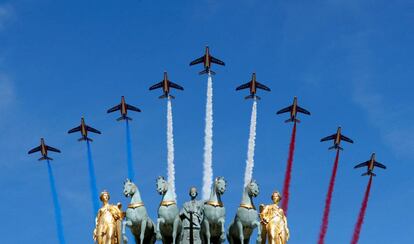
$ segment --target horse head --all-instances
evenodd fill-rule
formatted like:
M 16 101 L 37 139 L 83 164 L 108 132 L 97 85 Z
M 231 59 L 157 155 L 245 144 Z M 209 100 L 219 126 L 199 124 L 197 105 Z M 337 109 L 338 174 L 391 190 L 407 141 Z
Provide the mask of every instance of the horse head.
M 157 192 L 161 195 L 165 195 L 168 190 L 168 183 L 163 176 L 159 176 L 156 180 L 156 187 Z
M 259 194 L 259 187 L 255 180 L 252 180 L 246 187 L 248 194 L 251 197 L 257 197 Z
M 215 179 L 214 185 L 217 193 L 221 195 L 226 191 L 226 182 L 224 178 L 220 176 Z
M 130 197 L 134 195 L 137 190 L 137 186 L 129 179 L 126 179 L 124 183 L 124 187 L 123 191 L 125 196 L 128 197 Z

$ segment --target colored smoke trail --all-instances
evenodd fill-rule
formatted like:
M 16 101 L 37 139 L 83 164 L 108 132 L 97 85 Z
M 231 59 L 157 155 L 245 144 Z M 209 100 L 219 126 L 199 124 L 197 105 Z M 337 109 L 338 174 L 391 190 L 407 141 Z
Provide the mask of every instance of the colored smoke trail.
M 338 148 L 336 155 L 334 164 L 331 177 L 330 179 L 329 186 L 325 201 L 325 208 L 324 208 L 322 224 L 320 228 L 319 238 L 318 240 L 318 244 L 323 244 L 325 241 L 325 237 L 327 232 L 328 226 L 329 217 L 331 204 L 332 196 L 334 188 L 336 176 L 338 166 L 339 158 L 339 150 Z
M 255 98 L 252 107 L 250 126 L 249 136 L 248 143 L 248 147 L 246 164 L 244 180 L 244 187 L 246 187 L 250 182 L 252 178 L 254 165 L 254 159 L 255 145 L 256 133 L 257 113 L 257 102 Z
M 210 196 L 211 187 L 213 179 L 212 158 L 212 154 L 213 140 L 212 142 L 213 134 L 213 104 L 212 100 L 213 96 L 212 78 L 210 74 L 208 76 L 206 109 L 205 126 L 204 149 L 203 176 L 202 199 L 207 200 Z
M 370 191 L 371 189 L 372 180 L 372 176 L 371 175 L 365 192 L 365 193 L 364 197 L 359 214 L 357 222 L 355 226 L 355 227 L 352 239 L 351 244 L 357 244 L 359 239 L 360 233 L 365 216 L 366 211 L 368 203 Z
M 133 163 L 132 158 L 132 150 L 131 135 L 130 131 L 129 122 L 128 120 L 124 120 L 126 121 L 126 139 L 127 157 L 127 161 L 128 177 L 130 180 L 134 182 L 135 178 Z
M 174 143 L 173 128 L 173 124 L 172 107 L 171 100 L 172 99 L 168 98 L 167 109 L 167 146 L 168 156 L 167 160 L 168 164 L 167 172 L 168 178 L 168 182 L 174 197 L 175 200 L 176 198 L 175 185 L 175 175 L 174 154 Z
M 293 163 L 293 159 L 295 146 L 296 128 L 296 122 L 294 122 L 294 125 L 292 130 L 291 139 L 289 147 L 289 152 L 288 157 L 284 183 L 283 190 L 282 202 L 281 206 L 285 213 L 286 216 L 288 211 L 289 195 L 289 191 L 291 178 L 291 174 Z
M 91 194 L 93 206 L 94 216 L 98 211 L 99 207 L 98 198 L 98 192 L 96 184 L 96 178 L 95 173 L 94 164 L 91 151 L 90 143 L 87 139 L 86 144 L 87 142 L 87 147 L 88 165 L 90 182 Z
M 48 173 L 52 196 L 53 200 L 55 216 L 55 223 L 56 225 L 59 242 L 60 244 L 64 244 L 65 242 L 63 228 L 61 212 L 60 204 L 59 201 L 56 188 L 55 181 L 52 169 L 49 160 L 47 160 Z

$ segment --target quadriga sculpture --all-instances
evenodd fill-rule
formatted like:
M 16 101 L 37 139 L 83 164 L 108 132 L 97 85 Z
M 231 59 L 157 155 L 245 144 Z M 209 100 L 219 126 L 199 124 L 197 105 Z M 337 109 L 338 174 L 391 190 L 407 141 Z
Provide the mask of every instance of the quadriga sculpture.
M 258 220 L 258 213 L 253 203 L 253 197 L 258 196 L 259 192 L 259 187 L 255 181 L 251 181 L 244 189 L 242 200 L 235 217 L 229 228 L 227 237 L 230 244 L 249 244 L 250 237 L 253 231 L 257 226 L 258 230 L 258 235 L 255 243 L 261 243 L 261 232 L 260 223 Z
M 143 202 L 142 202 L 140 194 L 138 189 L 136 185 L 128 179 L 124 183 L 124 188 L 123 192 L 126 197 L 131 197 L 131 201 L 127 208 L 126 213 L 126 219 L 123 223 L 122 231 L 124 238 L 124 242 L 127 242 L 127 238 L 125 234 L 125 226 L 129 227 L 135 239 L 135 243 L 146 244 L 151 244 L 155 243 L 156 239 L 154 228 L 154 223 L 149 217 Z
M 179 238 L 181 231 L 181 222 L 179 218 L 179 210 L 177 206 L 173 192 L 169 189 L 169 185 L 167 181 L 161 176 L 159 176 L 156 181 L 157 192 L 161 195 L 163 195 L 162 200 L 158 209 L 158 217 L 157 221 L 156 230 L 157 239 L 162 241 L 163 244 L 179 243 Z
M 217 177 L 214 182 L 209 200 L 205 202 L 204 207 L 204 218 L 202 228 L 202 233 L 203 243 L 208 244 L 212 243 L 217 244 L 224 242 L 226 237 L 225 230 L 225 208 L 223 203 L 221 197 L 224 193 L 226 189 L 226 182 L 224 177 Z

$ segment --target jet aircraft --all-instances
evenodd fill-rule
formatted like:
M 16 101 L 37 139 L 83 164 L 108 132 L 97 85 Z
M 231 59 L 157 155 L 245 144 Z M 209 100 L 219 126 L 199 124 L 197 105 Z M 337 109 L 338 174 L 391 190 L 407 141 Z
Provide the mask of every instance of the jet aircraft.
M 209 74 L 215 75 L 215 72 L 211 70 L 211 67 L 212 63 L 218 64 L 224 66 L 225 64 L 224 62 L 210 55 L 209 47 L 207 46 L 206 45 L 205 53 L 203 56 L 197 59 L 193 60 L 190 64 L 190 66 L 201 63 L 203 63 L 204 67 L 204 70 L 198 73 L 201 75 L 204 74 Z
M 48 151 L 57 152 L 57 153 L 61 153 L 62 152 L 58 149 L 52 147 L 45 144 L 44 139 L 45 138 L 41 138 L 40 141 L 40 146 L 34 148 L 29 151 L 28 154 L 31 154 L 40 151 L 42 156 L 42 157 L 38 159 L 39 161 L 46 160 L 53 160 L 52 158 L 48 157 Z
M 139 112 L 141 112 L 142 111 L 138 108 L 134 106 L 130 105 L 125 102 L 125 99 L 123 95 L 121 98 L 121 103 L 108 110 L 107 109 L 107 113 L 111 113 L 119 110 L 121 114 L 121 117 L 118 118 L 117 121 L 126 120 L 131 120 L 133 119 L 127 116 L 128 110 Z
M 159 97 L 160 99 L 165 98 L 170 98 L 174 99 L 175 97 L 169 94 L 170 92 L 170 88 L 174 88 L 179 90 L 183 90 L 185 89 L 181 86 L 168 80 L 168 77 L 167 72 L 164 72 L 164 79 L 160 82 L 150 87 L 149 90 L 153 90 L 155 89 L 162 88 L 164 94 Z
M 85 124 L 84 118 L 82 116 L 80 126 L 74 128 L 68 131 L 69 134 L 72 133 L 80 131 L 82 136 L 78 141 L 84 141 L 82 140 L 89 141 L 93 141 L 92 139 L 88 138 L 88 132 L 96 133 L 97 134 L 101 134 L 101 132 L 100 131 L 89 126 Z
M 367 161 L 357 165 L 353 169 L 358 168 L 366 166 L 367 168 L 367 172 L 363 174 L 361 175 L 363 176 L 368 176 L 366 175 L 375 176 L 377 175 L 374 173 L 373 172 L 374 167 L 378 167 L 384 169 L 386 169 L 386 166 L 376 161 L 375 157 L 375 153 L 372 153 L 371 158 L 371 159 Z
M 260 99 L 260 97 L 256 95 L 257 89 L 261 89 L 266 91 L 270 91 L 272 90 L 268 87 L 260 83 L 256 80 L 256 75 L 254 72 L 252 75 L 252 79 L 248 82 L 237 87 L 236 90 L 236 91 L 249 88 L 250 90 L 250 95 L 245 97 L 245 99 Z
M 340 145 L 340 144 L 342 140 L 350 143 L 353 143 L 353 140 L 345 136 L 341 133 L 341 127 L 338 127 L 337 131 L 335 134 L 325 137 L 321 139 L 321 142 L 325 141 L 332 140 L 334 141 L 334 145 L 331 147 L 329 147 L 329 151 L 331 149 L 336 149 L 343 150 L 343 149 Z
M 308 115 L 310 115 L 310 112 L 305 109 L 298 106 L 297 103 L 297 97 L 294 97 L 293 104 L 290 106 L 282 109 L 277 112 L 277 114 L 281 114 L 283 113 L 290 112 L 290 119 L 286 120 L 285 122 L 299 122 L 301 121 L 296 118 L 298 112 L 301 113 Z

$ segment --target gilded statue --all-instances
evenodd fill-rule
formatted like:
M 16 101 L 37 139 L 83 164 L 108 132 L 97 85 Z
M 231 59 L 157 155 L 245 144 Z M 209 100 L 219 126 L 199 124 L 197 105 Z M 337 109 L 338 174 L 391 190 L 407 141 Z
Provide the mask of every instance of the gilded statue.
M 121 236 L 122 238 L 121 229 L 121 223 L 125 215 L 120 208 L 122 207 L 120 203 L 116 205 L 109 204 L 110 195 L 107 191 L 103 191 L 100 195 L 100 199 L 103 204 L 99 210 L 96 217 L 95 221 L 96 225 L 93 234 L 93 238 L 96 244 L 121 244 Z
M 261 240 L 262 244 L 266 244 L 266 238 L 269 244 L 286 244 L 289 238 L 289 230 L 287 224 L 287 219 L 282 208 L 281 209 L 278 205 L 281 199 L 279 192 L 275 191 L 271 197 L 273 204 L 268 205 L 260 204 L 260 217 L 262 230 L 261 234 L 262 236 Z

